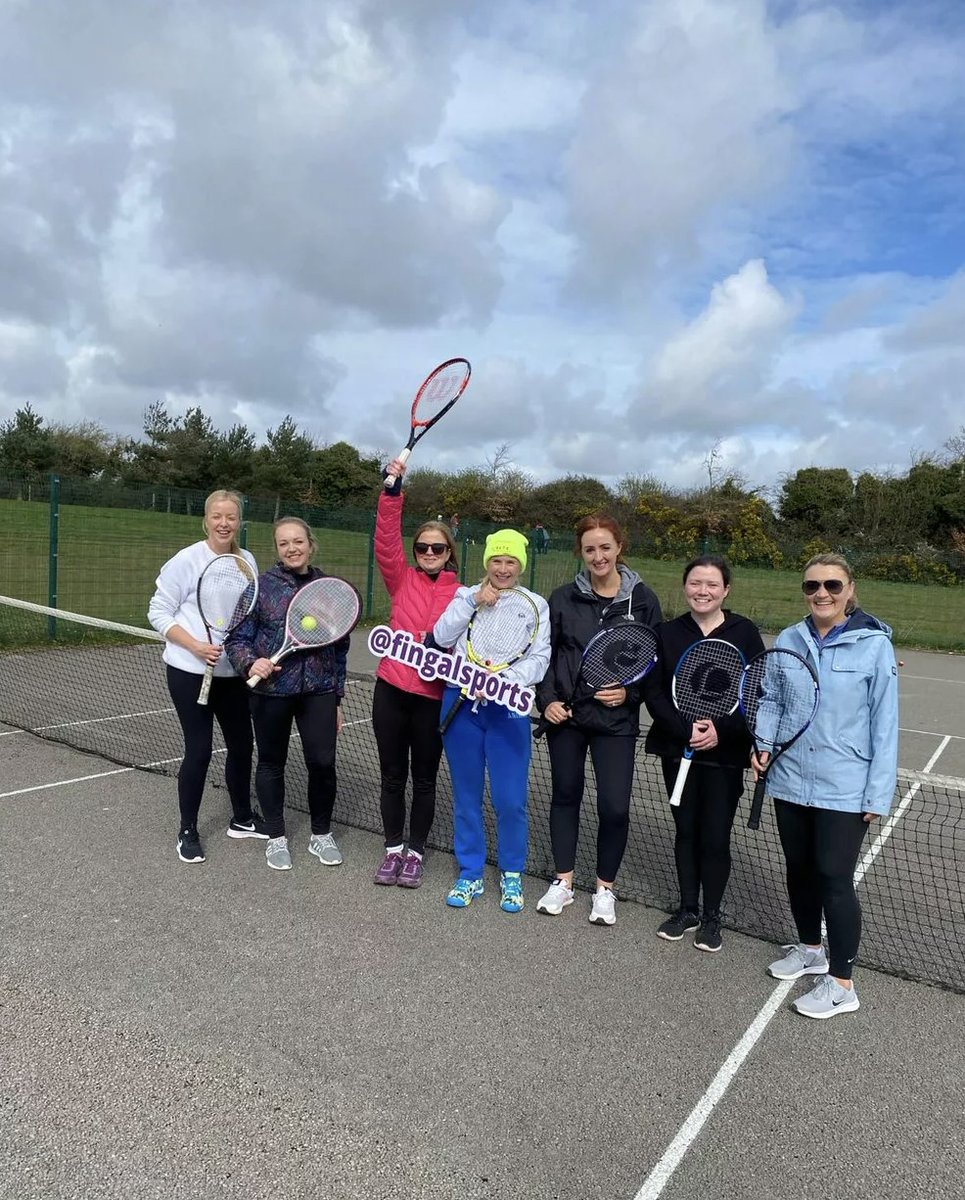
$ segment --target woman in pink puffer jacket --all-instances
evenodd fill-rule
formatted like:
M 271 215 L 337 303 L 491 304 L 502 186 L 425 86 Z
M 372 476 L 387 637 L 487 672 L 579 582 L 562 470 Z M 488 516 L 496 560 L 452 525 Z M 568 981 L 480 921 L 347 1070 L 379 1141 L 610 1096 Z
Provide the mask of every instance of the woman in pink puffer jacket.
M 434 817 L 437 774 L 442 751 L 442 740 L 438 732 L 443 682 L 422 680 L 415 669 L 386 657 L 379 663 L 371 716 L 379 753 L 381 780 L 380 804 L 385 838 L 385 856 L 374 878 L 377 884 L 417 888 L 422 883 L 425 846 Z M 392 603 L 390 623 L 393 629 L 407 631 L 423 642 L 459 588 L 456 545 L 449 527 L 435 520 L 419 526 L 412 543 L 415 567 L 407 559 L 402 533 L 403 498 L 400 487 L 405 466 L 395 459 L 386 469 L 397 480 L 379 496 L 375 542 L 376 561 Z M 411 758 L 412 796 L 408 844 L 405 839 L 405 792 Z

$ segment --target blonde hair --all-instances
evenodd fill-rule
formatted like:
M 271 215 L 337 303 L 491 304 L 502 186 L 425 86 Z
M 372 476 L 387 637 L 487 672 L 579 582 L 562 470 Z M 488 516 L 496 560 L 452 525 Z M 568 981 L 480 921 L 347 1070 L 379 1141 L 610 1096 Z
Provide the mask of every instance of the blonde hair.
M 310 548 L 311 556 L 313 556 L 318 549 L 318 543 L 312 530 L 308 523 L 299 517 L 293 516 L 282 516 L 273 523 L 273 543 L 277 551 L 277 539 L 276 535 L 279 527 L 286 524 L 293 524 L 301 527 L 308 539 Z
M 458 572 L 458 550 L 453 534 L 449 526 L 436 520 L 430 520 L 419 526 L 412 539 L 412 554 L 415 559 L 415 545 L 426 533 L 436 533 L 445 541 L 450 552 L 450 556 L 441 569 Z
M 218 503 L 227 502 L 233 503 L 237 509 L 239 521 L 239 527 L 243 518 L 244 504 L 242 496 L 236 491 L 228 489 L 218 489 L 209 494 L 206 498 L 204 504 L 204 510 L 203 527 L 206 537 L 210 537 L 210 531 L 208 527 L 208 517 L 212 508 Z M 233 535 L 228 553 L 239 554 L 241 550 L 237 535 Z
M 805 573 L 814 566 L 829 566 L 838 568 L 845 574 L 849 583 L 854 587 L 855 581 L 853 569 L 847 559 L 841 554 L 830 552 L 813 556 L 804 566 Z M 850 616 L 858 606 L 857 592 L 855 588 L 845 607 L 845 615 Z

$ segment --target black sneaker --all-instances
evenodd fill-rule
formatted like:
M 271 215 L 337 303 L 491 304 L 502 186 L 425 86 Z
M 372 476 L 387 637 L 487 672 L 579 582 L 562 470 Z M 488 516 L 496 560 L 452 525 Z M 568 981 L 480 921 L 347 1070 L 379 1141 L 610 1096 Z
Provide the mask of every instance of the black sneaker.
M 180 860 L 187 863 L 201 863 L 206 862 L 198 833 L 196 829 L 189 828 L 181 830 L 178 837 L 177 850 Z
M 685 933 L 697 929 L 700 923 L 695 912 L 685 909 L 680 909 L 659 927 L 657 933 L 658 937 L 671 941 L 677 941 L 682 939 Z
M 710 952 L 717 952 L 722 948 L 721 925 L 719 916 L 715 914 L 705 914 L 701 922 L 694 940 L 695 948 Z
M 230 823 L 227 830 L 227 837 L 235 839 L 253 838 L 257 839 L 268 840 L 270 835 L 263 819 L 257 812 L 253 812 L 250 818 L 246 821 L 240 821 L 233 819 Z

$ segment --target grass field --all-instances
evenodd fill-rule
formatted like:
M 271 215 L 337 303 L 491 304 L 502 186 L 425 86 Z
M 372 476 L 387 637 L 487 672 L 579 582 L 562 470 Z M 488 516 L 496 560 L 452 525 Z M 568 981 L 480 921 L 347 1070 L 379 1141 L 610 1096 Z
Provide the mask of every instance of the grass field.
M 146 625 L 146 611 L 159 566 L 179 549 L 203 536 L 200 519 L 164 513 L 63 505 L 59 516 L 58 607 L 139 626 Z M 944 587 L 873 581 L 858 583 L 861 605 L 893 626 L 897 644 L 920 648 L 965 652 L 965 587 Z M 45 502 L 0 501 L 0 594 L 47 604 L 49 510 Z M 729 606 L 753 619 L 762 629 L 775 632 L 799 619 L 804 612 L 799 573 L 753 568 L 737 569 Z M 370 572 L 370 538 L 364 533 L 326 528 L 317 530 L 321 549 L 317 561 L 326 571 L 351 579 L 366 599 Z M 684 610 L 679 563 L 630 557 L 630 563 L 657 592 L 668 616 Z M 569 552 L 556 550 L 537 557 L 523 579 L 544 595 L 573 576 L 575 561 Z M 263 569 L 273 560 L 269 523 L 251 523 L 248 544 Z M 0 642 L 9 646 L 25 640 L 23 616 L 0 613 Z M 385 619 L 389 602 L 376 570 L 372 572 L 371 620 Z M 482 545 L 463 547 L 465 576 L 470 583 L 482 575 Z

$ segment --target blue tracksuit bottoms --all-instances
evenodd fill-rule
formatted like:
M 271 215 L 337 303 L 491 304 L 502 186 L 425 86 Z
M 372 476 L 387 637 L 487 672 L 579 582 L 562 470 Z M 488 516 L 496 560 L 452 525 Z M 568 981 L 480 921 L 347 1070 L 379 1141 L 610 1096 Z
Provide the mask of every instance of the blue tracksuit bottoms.
M 498 840 L 498 864 L 501 871 L 521 872 L 525 870 L 528 856 L 528 778 L 532 747 L 531 725 L 528 718 L 496 703 L 480 704 L 477 712 L 472 713 L 472 700 L 466 700 L 448 730 L 443 740 L 454 791 L 454 848 L 461 876 L 481 880 L 486 860 L 486 833 L 483 812 L 485 781 L 488 767 L 491 800 L 496 816 Z M 443 719 L 458 697 L 459 689 L 446 687 L 441 712 Z

